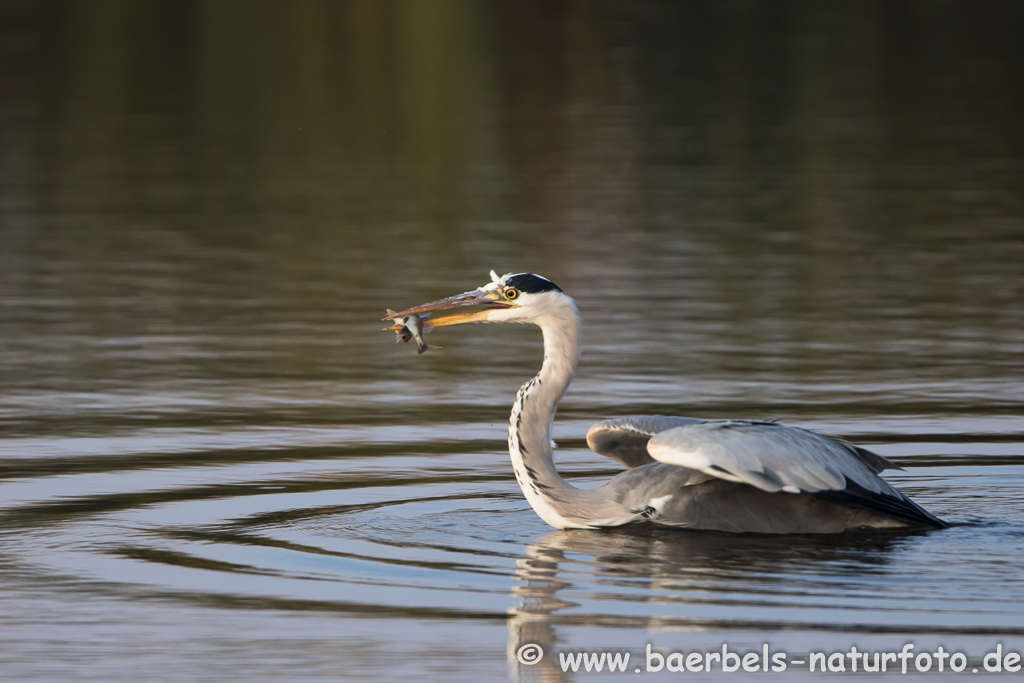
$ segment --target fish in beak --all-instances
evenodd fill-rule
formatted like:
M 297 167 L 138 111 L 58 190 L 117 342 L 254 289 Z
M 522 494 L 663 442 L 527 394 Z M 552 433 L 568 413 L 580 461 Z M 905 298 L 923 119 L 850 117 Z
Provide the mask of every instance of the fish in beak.
M 395 331 L 400 334 L 404 324 L 400 323 L 401 318 L 414 315 L 429 319 L 429 328 L 424 320 L 424 331 L 439 327 L 487 321 L 490 310 L 511 308 L 516 305 L 504 300 L 499 292 L 486 289 L 479 289 L 473 291 L 423 304 L 397 312 L 389 310 L 385 320 L 392 320 L 396 324 L 383 330 Z M 435 315 L 445 311 L 458 311 L 442 316 Z M 462 311 L 458 309 L 473 308 L 473 310 Z
M 417 355 L 421 355 L 428 350 L 435 350 L 443 347 L 428 346 L 423 338 L 424 334 L 430 331 L 433 327 L 432 323 L 424 319 L 428 314 L 422 316 L 415 314 L 402 315 L 390 309 L 386 309 L 388 314 L 383 320 L 392 320 L 394 326 L 384 329 L 396 331 L 397 338 L 396 343 L 409 341 L 414 338 L 417 343 Z

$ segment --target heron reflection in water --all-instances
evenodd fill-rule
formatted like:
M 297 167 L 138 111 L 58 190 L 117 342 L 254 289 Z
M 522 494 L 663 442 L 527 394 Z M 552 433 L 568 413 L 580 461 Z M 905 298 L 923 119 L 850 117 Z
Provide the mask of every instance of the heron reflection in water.
M 803 429 L 762 421 L 736 420 L 703 420 L 683 417 L 637 416 L 601 421 L 588 431 L 587 442 L 594 451 L 617 460 L 629 468 L 593 490 L 578 489 L 564 480 L 555 469 L 551 437 L 554 414 L 573 377 L 580 357 L 580 317 L 574 300 L 547 278 L 527 273 L 498 275 L 491 271 L 491 282 L 475 290 L 407 309 L 393 315 L 430 317 L 431 329 L 473 322 L 536 324 L 542 330 L 545 354 L 540 372 L 521 387 L 512 408 L 508 442 L 514 473 L 527 500 L 542 519 L 558 529 L 613 527 L 638 522 L 690 529 L 781 534 L 841 532 L 853 528 L 948 527 L 880 477 L 880 471 L 897 467 L 887 459 L 843 441 Z
M 721 646 L 724 631 L 741 640 L 744 634 L 772 632 L 774 640 L 785 642 L 782 631 L 798 634 L 824 608 L 853 628 L 864 615 L 856 608 L 850 609 L 849 597 L 871 590 L 890 565 L 898 565 L 911 537 L 928 533 L 924 530 L 900 533 L 868 532 L 849 536 L 829 535 L 803 536 L 797 544 L 789 537 L 753 534 L 738 545 L 732 535 L 713 533 L 675 533 L 664 527 L 637 526 L 597 531 L 553 531 L 528 543 L 516 563 L 516 583 L 510 592 L 517 604 L 509 610 L 507 656 L 512 680 L 569 681 L 574 676 L 561 670 L 556 652 L 567 647 L 588 626 L 600 626 L 615 635 L 616 629 L 667 634 L 684 632 L 689 649 L 713 649 Z M 546 654 L 538 664 L 523 666 L 518 654 L 523 647 L 539 648 Z M 633 658 L 643 658 L 642 639 L 630 638 L 613 646 L 617 651 L 631 646 Z M 586 649 L 615 637 L 587 632 Z M 805 636 L 794 635 L 790 643 Z

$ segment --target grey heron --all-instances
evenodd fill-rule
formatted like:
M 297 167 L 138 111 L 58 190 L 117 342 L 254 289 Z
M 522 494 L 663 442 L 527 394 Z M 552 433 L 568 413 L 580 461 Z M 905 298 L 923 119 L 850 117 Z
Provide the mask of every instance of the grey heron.
M 835 533 L 862 527 L 947 527 L 946 523 L 922 508 L 879 476 L 884 469 L 899 468 L 885 458 L 841 440 L 796 427 L 754 420 L 704 420 L 684 417 L 638 416 L 606 420 L 591 427 L 586 438 L 592 450 L 622 462 L 628 469 L 593 489 L 579 489 L 563 479 L 555 468 L 551 435 L 555 412 L 573 377 L 580 357 L 580 318 L 575 301 L 548 279 L 532 273 L 497 275 L 491 270 L 491 282 L 475 290 L 409 308 L 393 316 L 429 316 L 432 328 L 470 323 L 529 323 L 541 327 L 545 355 L 540 372 L 520 387 L 511 411 L 508 444 L 515 477 L 530 505 L 545 522 L 557 528 L 601 528 L 640 522 L 691 529 L 764 533 Z M 388 330 L 402 330 L 400 322 Z

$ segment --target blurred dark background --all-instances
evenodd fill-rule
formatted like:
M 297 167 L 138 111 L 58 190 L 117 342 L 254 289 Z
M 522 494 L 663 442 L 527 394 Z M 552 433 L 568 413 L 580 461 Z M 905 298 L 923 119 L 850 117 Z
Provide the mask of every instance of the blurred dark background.
M 587 343 L 613 352 L 619 322 L 650 326 L 631 338 L 670 341 L 696 320 L 708 334 L 695 347 L 797 340 L 805 357 L 819 344 L 834 358 L 846 346 L 897 339 L 903 368 L 914 357 L 913 344 L 945 344 L 939 356 L 952 369 L 969 352 L 963 376 L 1004 374 L 1019 364 L 1024 233 L 1024 4 L 1015 0 L 756 1 L 322 0 L 2 0 L 0 7 L 0 324 L 9 384 L 106 380 L 121 373 L 205 376 L 251 358 L 239 372 L 360 372 L 379 346 L 369 332 L 384 305 L 407 305 L 483 283 L 488 269 L 543 272 L 579 298 L 588 321 L 606 315 Z M 765 362 L 714 356 L 691 366 L 758 371 Z M 332 340 L 317 345 L 295 326 L 316 327 Z M 889 348 L 870 347 L 871 362 L 885 364 Z M 226 334 L 247 349 L 217 347 Z M 153 362 L 135 368 L 130 353 Z

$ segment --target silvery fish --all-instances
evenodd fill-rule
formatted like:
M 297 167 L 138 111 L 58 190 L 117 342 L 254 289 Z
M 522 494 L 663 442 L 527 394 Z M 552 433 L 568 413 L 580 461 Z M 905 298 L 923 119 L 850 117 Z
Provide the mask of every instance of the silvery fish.
M 417 356 L 428 350 L 435 350 L 441 348 L 430 346 L 423 340 L 423 334 L 432 330 L 432 325 L 420 316 L 415 314 L 403 316 L 398 316 L 396 312 L 391 309 L 387 309 L 388 317 L 399 327 L 395 330 L 397 338 L 396 342 L 406 342 L 415 337 L 417 344 Z
M 422 335 L 429 331 L 432 327 L 429 322 L 424 322 L 419 315 L 414 314 L 402 317 L 404 329 L 408 330 L 415 339 L 417 343 L 417 356 L 428 350 L 440 349 L 442 347 L 433 347 L 426 344 Z
M 388 329 L 395 329 L 396 335 L 396 343 L 409 342 L 413 335 L 405 325 L 404 323 L 403 316 L 397 316 L 396 312 L 391 309 L 387 309 L 388 316 L 383 320 L 390 320 L 395 324 L 396 328 L 385 328 Z

